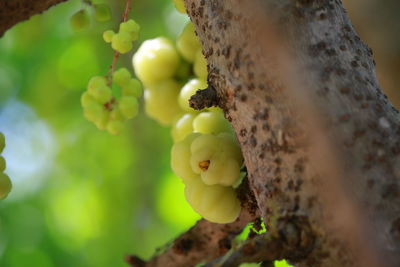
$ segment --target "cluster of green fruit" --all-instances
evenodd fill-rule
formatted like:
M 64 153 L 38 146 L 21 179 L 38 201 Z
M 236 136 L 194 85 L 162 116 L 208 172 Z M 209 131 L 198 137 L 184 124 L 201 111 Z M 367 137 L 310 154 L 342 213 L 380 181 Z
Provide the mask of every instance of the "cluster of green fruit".
M 90 23 L 90 11 L 85 8 L 78 11 L 71 16 L 70 20 L 70 24 L 72 29 L 77 32 L 81 31 L 89 27 Z M 93 10 L 95 20 L 99 22 L 103 22 L 108 21 L 111 19 L 111 12 L 109 6 L 106 4 L 93 4 L 91 1 L 87 0 L 86 1 L 82 1 L 86 4 L 90 7 L 88 8 Z
M 3 199 L 7 197 L 10 192 L 12 188 L 12 184 L 10 178 L 3 172 L 6 168 L 6 162 L 3 156 L 0 155 L 0 199 Z M 4 135 L 0 131 L 0 153 L 2 153 L 5 147 L 5 139 Z
M 192 109 L 189 105 L 189 99 L 197 90 L 207 88 L 207 66 L 205 58 L 202 53 L 201 44 L 196 34 L 192 23 L 188 23 L 178 38 L 175 46 L 173 42 L 164 37 L 160 37 L 143 42 L 133 57 L 133 66 L 136 74 L 144 86 L 145 110 L 148 116 L 162 124 L 172 126 L 171 134 L 175 143 L 172 148 L 171 157 L 171 166 L 176 175 L 181 178 L 185 185 L 185 197 L 194 210 L 208 220 L 217 223 L 228 223 L 234 221 L 239 215 L 241 206 L 234 189 L 241 181 L 240 169 L 243 163 L 243 158 L 238 143 L 230 125 L 225 118 L 221 109 L 214 107 L 199 111 Z M 174 1 L 178 8 L 184 11 L 183 1 Z
M 139 35 L 140 27 L 134 20 L 130 19 L 130 20 L 121 23 L 119 27 L 119 32 L 117 33 L 111 30 L 108 30 L 103 33 L 103 37 L 104 41 L 111 44 L 112 48 L 122 54 L 129 52 L 133 47 L 132 43 L 138 39 Z
M 206 61 L 202 53 L 200 43 L 194 31 L 193 24 L 189 23 L 178 38 L 176 48 L 171 40 L 163 37 L 147 40 L 141 45 L 133 57 L 133 66 L 137 77 L 141 80 L 145 87 L 145 112 L 152 118 L 164 125 L 170 125 L 176 122 L 177 118 L 185 113 L 198 113 L 189 106 L 189 98 L 199 89 L 206 89 L 207 68 Z
M 112 91 L 105 77 L 99 76 L 94 77 L 89 81 L 87 89 L 82 95 L 81 99 L 81 103 L 83 107 L 85 116 L 88 120 L 93 122 L 101 130 L 105 130 L 114 135 L 119 134 L 124 125 L 123 122 L 136 116 L 138 112 L 138 99 L 142 94 L 142 88 L 140 83 L 137 79 L 133 79 L 127 68 L 121 68 L 113 73 L 113 81 L 120 89 L 120 97 L 113 96 Z
M 176 175 L 182 179 L 185 185 L 185 196 L 192 208 L 206 219 L 212 222 L 219 223 L 229 223 L 234 221 L 239 215 L 241 208 L 240 203 L 236 196 L 235 187 L 240 183 L 241 179 L 240 170 L 243 160 L 240 148 L 234 135 L 230 131 L 217 134 L 191 133 L 182 140 L 173 145 L 171 153 L 171 166 Z

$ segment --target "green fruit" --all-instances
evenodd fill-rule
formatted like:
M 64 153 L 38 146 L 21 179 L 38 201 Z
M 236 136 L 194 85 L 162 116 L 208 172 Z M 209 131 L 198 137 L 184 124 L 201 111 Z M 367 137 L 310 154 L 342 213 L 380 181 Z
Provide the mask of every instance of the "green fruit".
M 86 91 L 82 94 L 81 99 L 81 104 L 84 108 L 90 104 L 88 103 L 96 102 L 93 97 L 92 97 L 88 91 Z
M 103 110 L 99 116 L 98 117 L 97 116 L 95 121 L 93 121 L 98 129 L 101 130 L 105 130 L 109 121 L 110 116 L 110 112 L 107 110 Z
M 139 79 L 147 86 L 173 77 L 178 67 L 179 63 L 179 58 L 177 53 L 172 43 L 168 39 L 161 37 L 143 42 L 135 54 L 133 58 L 133 66 L 136 74 Z
M 205 184 L 210 185 L 218 184 L 226 186 L 231 186 L 237 183 L 240 179 L 240 169 L 243 160 L 241 156 L 239 145 L 227 134 L 214 135 L 210 134 L 204 134 L 193 140 L 190 148 L 191 152 L 190 164 L 194 172 L 201 175 L 201 179 Z
M 175 122 L 171 132 L 174 142 L 177 142 L 182 140 L 187 136 L 193 132 L 193 128 L 192 124 L 195 117 L 195 115 L 188 113 L 189 114 L 185 114 L 181 117 Z
M 184 138 L 184 139 L 174 144 L 171 150 L 171 167 L 175 174 L 179 177 L 184 181 L 188 181 L 196 179 L 200 179 L 200 176 L 192 170 L 190 163 L 190 158 L 191 154 L 190 149 L 191 143 L 200 135 L 193 133 Z
M 217 134 L 223 132 L 232 132 L 232 128 L 228 121 L 224 118 L 222 111 L 208 111 L 198 114 L 196 117 L 193 121 L 193 128 L 194 132 L 197 132 L 205 134 L 210 134 L 208 133 Z
M 106 43 L 111 43 L 112 41 L 112 39 L 115 34 L 115 32 L 111 30 L 108 30 L 103 33 L 103 38 Z
M 202 134 L 192 142 L 191 147 L 191 151 L 190 164 L 192 169 L 195 173 L 200 174 L 207 171 L 209 165 L 210 165 L 213 155 L 217 153 L 219 149 L 218 148 L 220 143 L 217 137 L 213 135 L 209 134 Z
M 153 118 L 159 122 L 164 125 L 168 125 L 172 123 L 175 117 L 179 115 L 182 111 L 177 103 L 180 86 L 174 80 L 170 79 L 169 80 L 165 80 L 149 87 L 145 92 L 144 96 L 145 102 L 145 110 L 149 117 Z
M 6 162 L 3 156 L 0 155 L 0 173 L 4 171 L 6 168 Z
M 201 50 L 201 45 L 198 37 L 196 36 L 194 26 L 190 21 L 185 27 L 182 32 L 179 36 L 177 40 L 177 48 L 178 50 L 184 58 L 186 60 L 189 62 L 193 63 L 195 60 L 198 51 Z
M 207 88 L 207 83 L 203 80 L 197 79 L 193 79 L 184 85 L 184 86 L 181 90 L 178 101 L 180 106 L 184 111 L 189 112 L 196 112 L 194 109 L 189 106 L 189 100 L 196 92 L 198 90 Z
M 12 188 L 12 183 L 9 177 L 4 173 L 0 173 L 0 199 L 3 199 L 7 197 L 10 192 Z
M 203 54 L 201 49 L 199 49 L 196 54 L 193 68 L 195 75 L 201 79 L 206 80 L 208 75 L 207 66 L 207 62 Z
M 70 20 L 70 24 L 73 30 L 77 32 L 81 31 L 87 28 L 90 24 L 90 20 L 88 12 L 86 10 L 82 9 L 71 16 Z
M 0 132 L 0 152 L 1 154 L 4 149 L 5 147 L 5 138 L 4 134 Z
M 125 96 L 120 99 L 118 107 L 122 114 L 126 119 L 130 119 L 136 116 L 138 112 L 138 102 L 136 98 L 131 96 Z
M 132 44 L 132 40 L 129 34 L 129 33 L 124 32 L 120 32 L 113 35 L 112 40 L 112 48 L 122 54 L 124 54 L 128 52 L 132 49 L 133 45 Z
M 235 191 L 232 187 L 228 187 L 217 185 L 205 185 L 198 179 L 189 182 L 185 182 L 185 197 L 193 209 L 207 220 L 211 222 L 223 224 L 230 223 L 236 220 L 240 213 L 241 209 L 240 201 L 237 199 Z
M 184 0 L 173 0 L 174 3 L 177 10 L 181 13 L 186 14 L 186 8 L 185 10 Z
M 126 85 L 122 87 L 122 95 L 124 96 L 128 96 L 141 97 L 143 93 L 143 89 L 140 83 L 137 79 L 130 79 L 129 83 Z
M 124 118 L 121 112 L 118 107 L 115 107 L 110 113 L 110 120 L 123 121 L 124 119 Z
M 122 131 L 123 127 L 123 123 L 121 121 L 117 121 L 113 120 L 114 121 L 109 121 L 107 125 L 107 129 L 110 134 L 117 135 Z
M 233 133 L 224 132 L 217 135 L 221 143 L 224 152 L 226 152 L 231 158 L 235 159 L 238 163 L 242 164 L 243 162 L 243 157 L 240 146 L 236 137 Z
M 87 88 L 89 92 L 91 92 L 95 89 L 101 86 L 107 85 L 107 81 L 105 77 L 101 76 L 94 76 L 96 77 L 92 77 L 89 81 L 88 86 Z
M 120 32 L 125 32 L 129 34 L 131 38 L 132 42 L 133 41 L 137 40 L 139 36 L 140 26 L 133 20 L 131 19 L 127 21 L 120 24 L 120 29 L 119 27 Z
M 90 102 L 84 109 L 84 114 L 86 118 L 90 121 L 94 122 L 98 120 L 102 115 L 103 111 L 103 106 L 100 104 L 96 102 Z
M 110 101 L 112 97 L 112 92 L 110 88 L 108 86 L 104 85 L 99 87 L 98 87 L 93 90 L 92 90 L 91 94 L 98 103 L 103 104 L 104 104 Z
M 122 87 L 127 85 L 131 79 L 131 75 L 129 71 L 125 68 L 121 68 L 117 70 L 113 73 L 113 81 L 118 85 Z
M 111 11 L 108 5 L 106 4 L 96 4 L 95 6 L 94 4 L 95 14 L 95 19 L 100 22 L 102 22 L 109 21 L 111 18 Z

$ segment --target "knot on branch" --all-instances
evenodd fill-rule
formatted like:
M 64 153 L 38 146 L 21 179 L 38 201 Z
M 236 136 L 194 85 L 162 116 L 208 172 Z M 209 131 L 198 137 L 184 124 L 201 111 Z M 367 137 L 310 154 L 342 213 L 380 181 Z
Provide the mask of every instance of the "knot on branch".
M 214 106 L 218 106 L 218 98 L 216 90 L 210 84 L 206 89 L 198 90 L 196 92 L 189 100 L 189 106 L 196 110 L 200 110 Z

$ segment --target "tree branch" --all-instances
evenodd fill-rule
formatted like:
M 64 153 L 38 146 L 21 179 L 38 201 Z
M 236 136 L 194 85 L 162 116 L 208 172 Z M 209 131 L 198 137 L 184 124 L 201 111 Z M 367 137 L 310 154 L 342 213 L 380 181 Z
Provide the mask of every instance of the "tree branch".
M 281 224 L 279 234 L 276 236 L 269 232 L 255 237 L 246 241 L 239 247 L 232 250 L 224 256 L 214 260 L 203 267 L 231 267 L 240 266 L 241 263 L 268 262 L 272 262 L 276 260 L 286 259 L 303 258 L 310 252 L 314 244 L 313 239 L 309 239 L 311 230 L 303 225 L 299 229 L 299 225 L 293 221 L 291 222 L 286 222 Z
M 5 31 L 12 27 L 19 22 L 29 19 L 32 16 L 41 13 L 56 4 L 67 1 L 68 0 L 42 0 L 38 1 L 26 0 L 0 0 L 0 38 L 5 32 Z
M 231 243 L 235 236 L 239 234 L 247 224 L 259 217 L 258 208 L 253 205 L 257 205 L 246 181 L 238 187 L 238 195 L 243 207 L 241 213 L 235 222 L 228 224 L 218 224 L 209 222 L 203 219 L 197 222 L 196 225 L 180 236 L 164 251 L 160 254 L 147 261 L 144 261 L 136 256 L 129 256 L 125 259 L 131 266 L 140 267 L 180 267 L 193 266 L 198 263 L 210 261 L 225 254 L 231 247 Z
M 204 265 L 203 267 L 233 267 L 240 266 L 241 263 L 255 263 L 265 261 L 272 261 L 280 259 L 289 256 L 293 249 L 292 248 L 286 251 L 282 240 L 278 238 L 274 238 L 271 234 L 267 233 L 268 234 L 259 235 L 252 239 L 248 240 L 237 249 L 232 251 L 231 253 L 226 254 L 226 256 L 219 258 L 209 263 Z
M 231 242 L 234 237 L 239 234 L 248 223 L 255 219 L 257 215 L 251 214 L 244 208 L 237 221 L 225 225 L 212 223 L 203 219 L 199 221 L 187 232 L 178 237 L 168 249 L 159 255 L 155 256 L 147 262 L 142 260 L 135 256 L 131 256 L 127 257 L 127 262 L 136 267 L 154 267 L 158 266 L 162 267 L 173 266 L 193 266 L 201 262 L 211 260 L 226 253 L 231 247 Z
M 350 22 L 340 0 L 263 0 L 251 1 L 229 0 L 211 0 L 207 1 L 185 0 L 186 7 L 202 43 L 209 70 L 213 70 L 213 76 L 208 78 L 219 96 L 219 103 L 232 123 L 241 145 L 249 175 L 250 184 L 268 228 L 272 233 L 278 232 L 278 222 L 286 217 L 305 218 L 316 237 L 314 250 L 305 258 L 294 262 L 295 266 L 378 266 L 385 263 L 389 266 L 400 266 L 400 236 L 388 232 L 397 232 L 396 223 L 400 218 L 400 144 L 399 140 L 400 124 L 398 113 L 392 106 L 379 88 L 374 69 L 371 50 L 360 40 Z

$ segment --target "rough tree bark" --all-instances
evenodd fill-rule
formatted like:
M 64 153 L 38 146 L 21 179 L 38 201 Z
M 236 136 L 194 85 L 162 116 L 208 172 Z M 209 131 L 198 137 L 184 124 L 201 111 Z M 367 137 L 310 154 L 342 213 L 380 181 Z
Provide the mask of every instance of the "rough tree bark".
M 360 39 L 355 32 L 339 0 L 301 0 L 235 1 L 201 1 L 187 0 L 187 7 L 203 45 L 203 51 L 209 63 L 209 83 L 217 91 L 219 102 L 235 129 L 242 147 L 249 176 L 250 183 L 270 232 L 278 234 L 281 226 L 287 223 L 294 223 L 299 230 L 308 228 L 313 231 L 301 241 L 308 244 L 311 237 L 313 244 L 308 254 L 296 255 L 291 260 L 295 266 L 355 266 L 400 265 L 400 239 L 399 138 L 398 112 L 393 108 L 379 88 L 375 75 L 371 51 Z
M 269 261 L 286 257 L 294 266 L 400 266 L 400 130 L 398 110 L 394 109 L 380 89 L 375 74 L 372 52 L 358 37 L 348 18 L 340 0 L 185 0 L 188 13 L 202 42 L 209 69 L 209 89 L 198 93 L 192 102 L 197 107 L 216 103 L 224 109 L 227 118 L 231 121 L 240 142 L 249 176 L 249 183 L 256 200 L 259 211 L 266 223 L 268 231 L 265 236 L 260 236 L 222 258 L 209 263 L 209 266 L 234 266 L 244 261 Z M 202 255 L 209 261 L 220 255 L 214 252 L 226 238 L 255 217 L 246 215 L 227 228 L 235 230 L 226 232 L 223 227 L 201 221 L 187 233 L 178 238 L 171 248 L 145 263 L 134 256 L 129 258 L 130 264 L 138 266 L 191 266 L 200 261 Z M 8 12 L 0 12 L 0 33 L 15 23 L 9 24 L 4 14 L 18 13 L 18 8 L 0 0 L 0 10 L 7 6 Z M 211 246 L 205 246 L 200 233 L 216 234 Z M 20 12 L 15 22 L 29 17 L 32 13 Z M 177 249 L 183 239 L 190 251 Z M 50 4 L 61 1 L 38 1 Z M 41 12 L 45 7 L 31 10 Z M 244 198 L 244 205 L 252 198 Z

